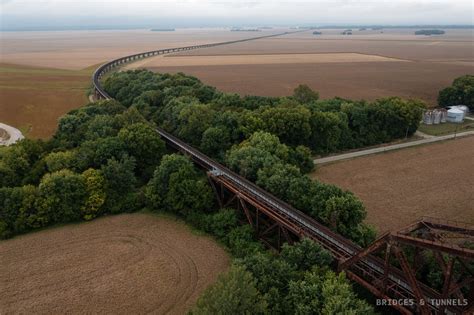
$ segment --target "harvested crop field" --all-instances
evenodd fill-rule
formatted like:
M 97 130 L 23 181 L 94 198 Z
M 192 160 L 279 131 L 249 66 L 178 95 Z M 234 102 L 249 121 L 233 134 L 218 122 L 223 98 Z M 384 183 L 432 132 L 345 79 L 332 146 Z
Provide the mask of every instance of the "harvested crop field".
M 64 70 L 5 64 L 0 64 L 0 120 L 19 129 L 27 136 L 31 138 L 46 138 L 51 136 L 56 130 L 59 117 L 74 109 L 87 104 L 87 90 L 90 85 L 90 77 L 94 67 L 78 71 Z
M 472 171 L 474 167 L 474 137 L 470 136 L 460 139 L 384 153 L 321 166 L 311 176 L 325 182 L 334 184 L 354 192 L 364 203 L 368 212 L 367 222 L 376 226 L 379 233 L 389 230 L 399 229 L 409 224 L 422 216 L 427 216 L 470 223 L 474 225 L 474 177 Z
M 402 60 L 373 55 L 360 54 L 354 53 L 342 53 L 328 54 L 322 53 L 320 54 L 288 54 L 234 55 L 210 56 L 158 56 L 150 59 L 146 59 L 132 64 L 124 68 L 149 67 L 165 67 L 188 66 L 204 66 L 227 65 L 247 65 L 270 64 L 297 64 L 320 63 L 336 63 L 379 62 L 402 61 Z
M 340 35 L 341 30 L 321 30 L 323 35 L 315 36 L 309 31 L 258 40 L 177 53 L 173 55 L 181 58 L 156 57 L 130 66 L 139 68 L 143 67 L 160 72 L 183 72 L 196 76 L 208 84 L 215 86 L 224 91 L 248 95 L 281 96 L 290 95 L 295 87 L 300 84 L 306 84 L 320 92 L 322 98 L 330 98 L 336 96 L 347 98 L 372 100 L 383 97 L 396 96 L 422 99 L 431 106 L 435 106 L 439 90 L 451 84 L 452 80 L 461 75 L 474 74 L 474 54 L 472 50 L 473 36 L 472 30 L 448 30 L 445 36 L 415 36 L 412 29 L 386 29 L 383 33 L 372 31 L 356 32 L 351 36 Z M 348 56 L 359 56 L 352 59 Z
M 152 50 L 234 40 L 277 33 L 282 30 L 270 30 L 259 32 L 255 34 L 244 32 L 232 32 L 227 29 L 178 29 L 173 32 L 156 32 L 142 29 L 141 30 L 77 31 L 1 32 L 1 40 L 0 61 L 5 63 L 26 65 L 40 67 L 79 70 L 116 58 L 131 54 Z
M 243 95 L 282 96 L 291 95 L 294 89 L 300 84 L 306 84 L 320 93 L 321 98 L 331 98 L 337 96 L 345 98 L 374 100 L 382 97 L 397 96 L 408 98 L 419 98 L 434 106 L 440 89 L 450 85 L 453 79 L 467 73 L 473 73 L 465 66 L 429 63 L 385 61 L 375 62 L 350 62 L 273 64 L 222 65 L 212 66 L 175 66 L 149 67 L 149 69 L 158 72 L 182 72 L 198 77 L 204 82 L 226 92 L 238 93 Z M 168 60 L 175 58 L 162 58 Z
M 27 32 L 0 32 L 0 120 L 19 129 L 29 138 L 48 138 L 56 131 L 58 118 L 71 110 L 83 106 L 88 102 L 86 94 L 91 82 L 92 73 L 98 65 L 108 60 L 130 54 L 157 49 L 233 40 L 272 34 L 283 30 L 267 30 L 256 34 L 244 32 L 232 32 L 227 29 L 178 29 L 174 32 L 153 32 L 149 30 L 93 31 L 49 31 Z
M 386 29 L 383 33 L 367 32 L 358 32 L 351 36 L 340 35 L 341 30 L 321 30 L 324 35 L 314 36 L 311 31 L 300 32 L 277 37 L 267 38 L 256 41 L 235 43 L 230 46 L 219 46 L 176 53 L 176 55 L 197 56 L 209 56 L 254 54 L 288 54 L 311 53 L 356 53 L 385 56 L 392 58 L 419 61 L 441 61 L 448 62 L 465 61 L 474 62 L 474 55 L 472 49 L 474 38 L 474 30 L 470 29 L 462 30 L 447 30 L 447 34 L 440 36 L 413 36 L 414 29 Z
M 217 279 L 218 274 L 226 270 L 229 264 L 227 254 L 210 238 L 193 234 L 185 224 L 172 219 L 139 213 L 102 218 L 91 222 L 50 229 L 0 242 L 0 284 L 0 308 L 3 313 L 15 313 L 56 314 L 61 313 L 142 314 L 146 313 L 167 314 L 184 314 L 192 307 L 203 290 Z

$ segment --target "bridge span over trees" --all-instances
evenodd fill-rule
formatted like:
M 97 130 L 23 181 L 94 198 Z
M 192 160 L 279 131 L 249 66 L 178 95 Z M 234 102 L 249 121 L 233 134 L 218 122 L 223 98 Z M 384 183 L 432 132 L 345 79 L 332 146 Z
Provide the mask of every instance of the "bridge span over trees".
M 474 312 L 474 277 L 468 265 L 474 258 L 474 250 L 447 241 L 443 236 L 455 234 L 468 238 L 474 236 L 474 228 L 454 222 L 444 222 L 434 219 L 426 218 L 403 230 L 386 234 L 364 249 L 281 200 L 162 129 L 157 127 L 157 131 L 168 146 L 188 156 L 198 165 L 207 172 L 209 180 L 221 207 L 233 205 L 242 212 L 261 240 L 267 245 L 278 250 L 283 242 L 291 243 L 304 237 L 309 238 L 318 243 L 332 255 L 338 263 L 337 269 L 344 272 L 352 279 L 402 313 L 443 314 L 447 313 L 466 314 Z M 158 50 L 127 56 L 108 62 L 97 69 L 93 76 L 93 91 L 95 99 L 113 99 L 101 86 L 101 78 L 109 72 L 126 63 L 148 57 L 187 50 L 203 48 L 288 34 L 284 33 L 227 42 Z M 441 291 L 431 288 L 416 278 L 417 268 L 416 262 L 422 252 L 430 252 L 436 259 L 442 268 L 444 281 Z M 457 283 L 453 276 L 455 268 L 464 268 L 471 276 L 461 279 Z M 461 303 L 443 303 L 454 298 Z

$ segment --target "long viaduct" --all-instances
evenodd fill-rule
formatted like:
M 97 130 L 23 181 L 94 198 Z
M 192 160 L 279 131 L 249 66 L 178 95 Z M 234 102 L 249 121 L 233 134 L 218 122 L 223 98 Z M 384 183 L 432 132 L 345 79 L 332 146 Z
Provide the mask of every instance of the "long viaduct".
M 474 228 L 460 223 L 425 218 L 403 230 L 384 234 L 376 241 L 365 249 L 336 233 L 307 215 L 269 193 L 160 128 L 156 129 L 168 146 L 188 156 L 200 167 L 205 170 L 221 207 L 232 204 L 244 214 L 247 221 L 254 229 L 260 240 L 269 246 L 278 249 L 284 241 L 290 243 L 307 236 L 330 252 L 338 264 L 337 269 L 345 272 L 348 277 L 367 289 L 384 303 L 404 314 L 474 314 L 474 275 L 468 264 L 474 260 L 474 250 L 449 241 L 453 239 L 445 236 L 454 234 L 458 237 L 472 240 L 474 236 Z M 149 51 L 119 58 L 106 63 L 96 70 L 92 78 L 94 98 L 98 100 L 113 98 L 102 88 L 101 79 L 106 74 L 117 69 L 124 64 L 148 57 L 183 51 L 205 48 L 284 35 L 289 33 L 282 33 L 233 41 Z M 436 290 L 416 279 L 418 257 L 429 250 L 437 260 L 443 272 L 444 284 L 442 290 Z M 455 269 L 460 269 L 471 275 L 457 280 L 453 275 Z M 407 258 L 415 252 L 415 258 Z M 411 249 L 409 254 L 406 249 Z

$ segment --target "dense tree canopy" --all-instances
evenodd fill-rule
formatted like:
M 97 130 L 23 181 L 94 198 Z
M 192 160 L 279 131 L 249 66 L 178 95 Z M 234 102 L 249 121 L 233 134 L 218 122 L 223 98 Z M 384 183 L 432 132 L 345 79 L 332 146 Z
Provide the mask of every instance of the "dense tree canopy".
M 213 197 L 211 189 L 208 185 L 204 177 L 196 171 L 191 161 L 182 155 L 170 155 L 164 156 L 159 166 L 156 170 L 153 177 L 150 181 L 147 188 L 147 196 L 151 206 L 155 209 L 164 209 L 186 216 L 193 212 L 207 212 L 211 210 L 213 206 Z
M 439 92 L 438 101 L 439 105 L 444 106 L 461 105 L 465 105 L 469 107 L 471 111 L 474 110 L 474 75 L 466 75 L 455 79 L 453 82 L 452 86 L 448 87 L 444 89 Z

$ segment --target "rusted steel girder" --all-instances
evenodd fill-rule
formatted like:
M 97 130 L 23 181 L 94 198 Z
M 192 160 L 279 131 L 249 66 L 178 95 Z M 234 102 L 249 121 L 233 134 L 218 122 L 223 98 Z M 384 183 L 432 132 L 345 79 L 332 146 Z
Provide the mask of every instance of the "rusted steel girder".
M 474 262 L 474 251 L 470 248 L 461 246 L 472 241 L 473 229 L 464 224 L 452 222 L 448 223 L 424 219 L 397 232 L 386 233 L 365 249 L 353 256 L 339 263 L 338 269 L 347 271 L 349 277 L 360 283 L 378 296 L 386 295 L 387 291 L 392 290 L 388 285 L 387 278 L 391 267 L 390 260 L 395 258 L 402 269 L 405 276 L 418 303 L 417 313 L 428 314 L 432 311 L 438 314 L 445 314 L 446 310 L 459 314 L 472 314 L 474 294 L 474 271 L 470 269 L 468 262 Z M 436 260 L 443 273 L 443 286 L 441 292 L 431 289 L 427 290 L 416 277 L 418 258 L 426 252 L 430 252 Z M 383 275 L 379 279 L 375 279 L 370 283 L 352 273 L 353 266 L 370 255 L 376 255 L 381 252 L 382 254 L 385 249 Z M 429 292 L 440 301 L 439 308 L 430 310 L 424 292 Z M 446 305 L 451 298 L 464 302 L 467 301 L 467 305 L 456 306 Z M 414 257 L 411 265 L 404 251 L 410 248 L 414 250 Z M 464 271 L 464 275 L 455 275 L 455 268 L 456 264 L 459 270 Z M 453 238 L 458 243 L 450 243 Z
M 415 306 L 390 305 L 405 315 L 413 312 L 428 314 L 432 311 L 439 314 L 448 309 L 452 312 L 465 312 L 473 306 L 470 304 L 464 308 L 445 306 L 434 308 L 428 302 L 428 297 L 443 300 L 453 296 L 463 298 L 461 290 L 474 283 L 469 279 L 465 279 L 456 283 L 449 265 L 472 260 L 472 250 L 463 248 L 456 244 L 443 243 L 435 237 L 427 238 L 431 227 L 443 228 L 451 233 L 457 230 L 469 236 L 470 229 L 447 226 L 420 221 L 397 233 L 386 233 L 367 248 L 352 256 L 343 258 L 335 257 L 339 263 L 338 269 L 345 272 L 349 278 L 361 284 L 378 297 L 389 300 L 404 299 L 411 299 L 415 301 Z M 221 206 L 237 201 L 237 207 L 244 215 L 247 221 L 254 229 L 260 240 L 269 247 L 275 250 L 279 250 L 283 242 L 291 243 L 294 239 L 299 239 L 308 235 L 297 225 L 293 225 L 257 200 L 241 191 L 223 177 L 208 172 L 208 177 Z M 443 270 L 444 285 L 442 291 L 438 292 L 421 283 L 416 277 L 417 270 L 416 265 L 412 264 L 404 251 L 406 247 L 417 247 L 415 258 L 416 261 L 424 251 L 433 251 L 435 257 L 445 255 L 456 257 L 447 263 L 443 261 L 439 263 Z M 365 258 L 377 256 L 377 252 L 384 251 L 385 253 L 380 260 L 381 272 L 377 272 L 371 267 L 366 265 Z M 398 285 L 391 280 L 391 274 L 406 280 L 410 287 L 405 288 Z M 400 269 L 392 264 L 397 261 Z
M 226 186 L 224 182 L 217 179 L 208 171 L 208 179 L 215 194 L 218 200 L 219 205 L 222 209 L 236 200 L 236 208 L 241 211 L 244 215 L 248 224 L 253 228 L 257 237 L 266 245 L 274 250 L 279 251 L 284 242 L 292 244 L 294 241 L 291 235 L 295 235 L 299 239 L 301 235 L 295 234 L 294 230 L 290 231 L 284 226 L 279 218 L 268 214 L 270 211 L 257 202 L 245 197 L 238 191 L 229 186 Z M 230 197 L 228 196 L 230 192 Z

